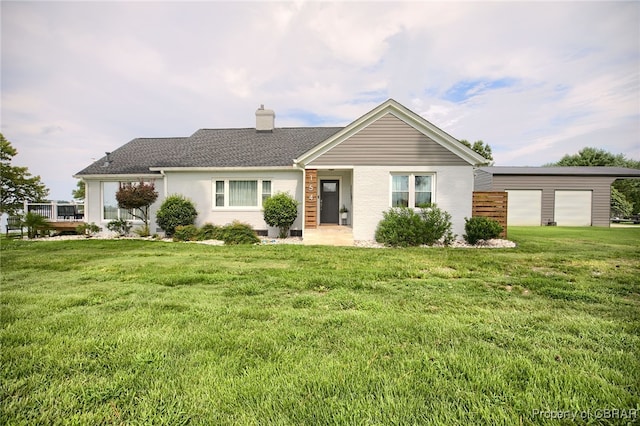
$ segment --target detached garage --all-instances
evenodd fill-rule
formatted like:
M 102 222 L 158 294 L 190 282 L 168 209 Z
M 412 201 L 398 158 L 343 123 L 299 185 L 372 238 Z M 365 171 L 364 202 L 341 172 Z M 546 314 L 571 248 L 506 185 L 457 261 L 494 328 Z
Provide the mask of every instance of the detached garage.
M 474 191 L 499 191 L 508 193 L 507 224 L 513 226 L 544 225 L 554 223 L 560 226 L 610 226 L 610 207 L 611 185 L 618 178 L 640 178 L 640 170 L 614 167 L 482 167 L 475 171 Z
M 589 190 L 556 190 L 554 202 L 554 221 L 560 226 L 591 226 L 593 218 L 592 215 L 592 203 L 593 191 Z
M 542 206 L 541 202 L 542 198 L 542 191 L 534 189 L 532 190 L 507 190 L 508 195 L 507 224 L 514 226 L 538 226 L 541 222 L 541 218 Z

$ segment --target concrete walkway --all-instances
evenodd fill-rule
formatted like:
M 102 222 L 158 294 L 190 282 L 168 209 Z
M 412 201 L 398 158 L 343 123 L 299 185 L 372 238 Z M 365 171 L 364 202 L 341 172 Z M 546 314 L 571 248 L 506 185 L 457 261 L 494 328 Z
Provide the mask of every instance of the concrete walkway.
M 322 225 L 315 229 L 305 229 L 304 233 L 303 242 L 304 245 L 319 245 L 342 246 L 353 246 L 354 244 L 352 229 L 348 226 L 332 225 Z

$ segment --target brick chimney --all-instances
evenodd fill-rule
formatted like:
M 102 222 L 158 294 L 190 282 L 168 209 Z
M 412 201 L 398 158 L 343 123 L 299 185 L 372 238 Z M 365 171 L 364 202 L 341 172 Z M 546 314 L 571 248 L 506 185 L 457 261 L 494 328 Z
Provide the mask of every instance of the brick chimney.
M 260 108 L 256 112 L 256 132 L 273 132 L 274 128 L 275 118 L 275 112 L 272 110 L 264 108 L 264 105 L 260 105 Z

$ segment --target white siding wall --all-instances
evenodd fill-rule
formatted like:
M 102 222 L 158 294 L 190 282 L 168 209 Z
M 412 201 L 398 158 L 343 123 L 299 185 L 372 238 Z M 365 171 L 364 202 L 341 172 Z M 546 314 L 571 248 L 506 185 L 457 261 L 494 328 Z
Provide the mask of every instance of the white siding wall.
M 210 223 L 218 225 L 224 225 L 236 220 L 250 224 L 255 229 L 269 229 L 269 236 L 276 236 L 278 231 L 276 228 L 271 228 L 264 222 L 262 208 L 235 208 L 213 209 L 213 182 L 217 180 L 230 179 L 234 180 L 255 179 L 271 180 L 272 184 L 271 190 L 273 194 L 277 192 L 288 192 L 298 200 L 302 200 L 303 178 L 303 171 L 293 170 L 291 171 L 220 172 L 166 172 L 166 195 L 181 194 L 190 199 L 196 207 L 198 214 L 196 225 L 201 226 L 206 223 Z M 290 229 L 295 230 L 302 229 L 303 218 L 302 213 L 302 205 L 299 205 L 298 217 Z
M 95 223 L 103 227 L 107 224 L 102 224 L 102 209 L 102 202 L 101 181 L 91 180 L 85 180 L 86 185 L 85 190 L 85 221 L 88 223 Z
M 355 240 L 373 240 L 378 222 L 382 219 L 382 213 L 390 208 L 390 174 L 398 172 L 416 173 L 423 172 L 435 173 L 435 188 L 434 201 L 439 207 L 452 215 L 453 231 L 460 238 L 464 233 L 464 217 L 471 217 L 472 210 L 473 168 L 469 166 L 443 166 L 439 167 L 419 166 L 397 166 L 393 167 L 375 166 L 356 166 L 353 173 L 353 235 Z

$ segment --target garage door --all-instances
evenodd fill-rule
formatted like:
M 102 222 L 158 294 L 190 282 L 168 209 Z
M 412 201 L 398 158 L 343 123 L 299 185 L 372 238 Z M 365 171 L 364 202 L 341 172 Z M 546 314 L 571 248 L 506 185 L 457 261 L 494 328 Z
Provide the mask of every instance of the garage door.
M 578 190 L 555 190 L 555 199 L 554 218 L 558 226 L 591 226 L 592 220 L 591 209 L 592 211 L 592 191 Z
M 508 196 L 508 205 L 507 222 L 508 226 L 541 226 L 541 208 L 542 190 L 507 190 Z

